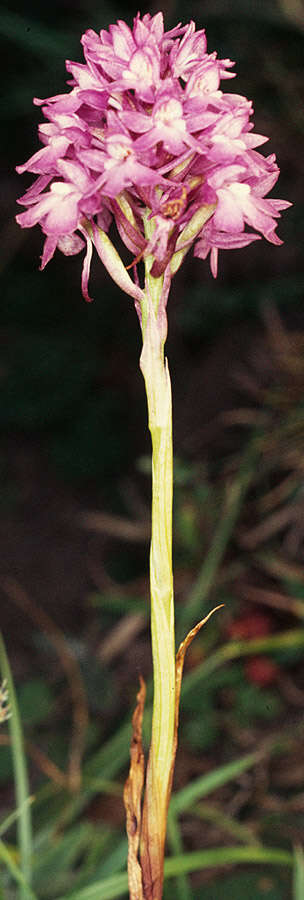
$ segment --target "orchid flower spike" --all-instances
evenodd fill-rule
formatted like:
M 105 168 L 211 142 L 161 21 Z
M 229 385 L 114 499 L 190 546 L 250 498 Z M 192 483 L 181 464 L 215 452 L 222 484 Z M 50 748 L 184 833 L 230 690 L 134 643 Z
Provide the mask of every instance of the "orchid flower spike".
M 264 157 L 257 149 L 269 139 L 252 131 L 252 104 L 245 97 L 221 90 L 221 81 L 234 78 L 230 59 L 220 60 L 215 52 L 209 54 L 204 30 L 196 30 L 194 22 L 165 31 L 162 12 L 153 16 L 136 14 L 132 29 L 122 20 L 97 33 L 90 29 L 81 37 L 85 61 L 81 64 L 66 60 L 66 67 L 71 79 L 69 92 L 33 102 L 41 106 L 46 121 L 38 128 L 42 146 L 25 164 L 17 166 L 18 173 L 33 172 L 39 177 L 18 201 L 27 208 L 16 217 L 22 228 L 39 223 L 45 236 L 41 268 L 52 258 L 56 248 L 66 255 L 74 255 L 87 248 L 83 266 L 82 287 L 85 298 L 89 301 L 88 282 L 93 244 L 113 279 L 140 305 L 142 295 L 135 263 L 153 254 L 152 276 L 158 277 L 169 267 L 171 278 L 193 244 L 195 256 L 205 258 L 210 254 L 211 273 L 217 274 L 219 249 L 243 247 L 263 236 L 273 244 L 282 243 L 276 233 L 277 217 L 290 203 L 265 197 L 277 181 L 279 171 L 274 154 Z M 107 234 L 113 223 L 132 256 L 133 281 Z M 147 210 L 151 220 L 150 239 L 146 232 Z

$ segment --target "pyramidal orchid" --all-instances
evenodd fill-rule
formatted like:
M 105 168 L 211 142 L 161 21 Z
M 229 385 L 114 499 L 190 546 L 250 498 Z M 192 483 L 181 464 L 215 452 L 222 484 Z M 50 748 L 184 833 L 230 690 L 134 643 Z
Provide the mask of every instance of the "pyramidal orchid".
M 67 256 L 83 252 L 82 293 L 88 301 L 90 263 L 94 248 L 113 280 L 134 300 L 144 340 L 140 363 L 145 380 L 152 445 L 152 532 L 150 556 L 151 622 L 154 678 L 154 701 L 150 754 L 145 774 L 141 730 L 144 702 L 144 683 L 140 689 L 134 715 L 130 773 L 125 789 L 129 847 L 128 864 L 130 900 L 161 900 L 166 822 L 176 752 L 179 697 L 185 650 L 203 621 L 190 632 L 175 657 L 172 552 L 172 424 L 170 379 L 164 348 L 167 332 L 166 309 L 171 281 L 189 250 L 202 259 L 209 257 L 213 277 L 218 273 L 218 250 L 241 248 L 262 237 L 274 244 L 282 244 L 276 233 L 277 220 L 290 203 L 266 197 L 280 175 L 274 154 L 263 156 L 257 149 L 269 139 L 253 132 L 251 101 L 222 87 L 222 82 L 233 79 L 233 62 L 208 52 L 204 29 L 196 31 L 194 22 L 165 31 L 162 13 L 135 17 L 132 29 L 122 20 L 97 33 L 90 29 L 82 36 L 85 63 L 66 61 L 70 91 L 44 100 L 35 99 L 34 104 L 41 105 L 45 121 L 38 127 L 42 146 L 17 172 L 34 172 L 38 177 L 19 201 L 26 209 L 16 216 L 21 227 L 41 226 L 45 239 L 40 268 L 44 268 L 57 249 Z M 130 254 L 129 266 L 124 265 L 115 246 L 115 233 L 119 235 Z

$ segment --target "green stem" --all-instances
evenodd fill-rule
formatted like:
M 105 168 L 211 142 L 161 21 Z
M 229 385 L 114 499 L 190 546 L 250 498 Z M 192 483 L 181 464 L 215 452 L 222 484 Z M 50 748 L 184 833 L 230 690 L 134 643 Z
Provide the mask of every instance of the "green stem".
M 159 884 L 153 888 L 153 896 L 160 898 L 162 878 L 159 874 L 163 859 L 168 802 L 171 784 L 175 715 L 175 650 L 172 557 L 172 506 L 173 484 L 172 419 L 171 388 L 167 362 L 164 358 L 164 333 L 157 320 L 163 279 L 153 279 L 148 269 L 146 282 L 147 286 L 142 324 L 143 332 L 143 349 L 141 357 L 141 368 L 144 375 L 147 399 L 149 428 L 152 442 L 152 530 L 150 552 L 151 631 L 152 643 L 154 690 L 151 743 L 147 775 L 144 817 L 146 824 L 146 840 L 144 854 L 149 855 L 150 879 L 152 884 L 156 878 Z
M 151 749 L 153 754 L 155 770 L 158 774 L 162 784 L 168 780 L 171 766 L 175 708 L 175 659 L 172 551 L 172 450 L 171 405 L 166 425 L 151 427 L 152 449 L 152 530 L 150 554 L 151 622 L 152 646 L 154 678 L 154 694 Z

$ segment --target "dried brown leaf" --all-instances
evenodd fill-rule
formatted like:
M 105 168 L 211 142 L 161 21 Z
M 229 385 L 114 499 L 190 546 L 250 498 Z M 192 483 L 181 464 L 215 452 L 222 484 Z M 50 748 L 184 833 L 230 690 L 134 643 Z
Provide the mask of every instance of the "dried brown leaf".
M 174 739 L 172 763 L 170 789 L 168 801 L 169 802 L 171 792 L 174 770 L 178 739 L 179 710 L 182 679 L 185 656 L 187 650 L 190 645 L 203 626 L 207 623 L 213 614 L 219 609 L 223 608 L 224 604 L 220 604 L 214 608 L 193 628 L 189 632 L 184 640 L 180 644 L 176 657 L 176 671 L 175 694 L 175 724 Z
M 132 720 L 132 736 L 130 752 L 130 766 L 129 775 L 124 788 L 124 803 L 126 811 L 126 824 L 128 840 L 128 875 L 130 900 L 144 900 L 141 865 L 138 860 L 138 855 L 141 825 L 141 802 L 144 779 L 144 772 L 145 766 L 142 742 L 142 724 L 146 692 L 145 683 L 140 676 L 140 689 L 137 695 L 137 703 Z
M 147 768 L 146 782 L 142 824 L 141 847 L 141 860 L 144 896 L 144 900 L 161 900 L 163 884 L 164 851 L 168 808 L 171 793 L 178 737 L 179 706 L 184 659 L 186 651 L 193 639 L 203 626 L 217 609 L 221 608 L 223 604 L 214 609 L 190 631 L 185 639 L 180 645 L 176 659 L 175 706 L 175 720 L 170 773 L 165 795 L 161 795 L 157 788 L 157 780 L 154 775 L 153 768 L 153 756 L 150 752 Z

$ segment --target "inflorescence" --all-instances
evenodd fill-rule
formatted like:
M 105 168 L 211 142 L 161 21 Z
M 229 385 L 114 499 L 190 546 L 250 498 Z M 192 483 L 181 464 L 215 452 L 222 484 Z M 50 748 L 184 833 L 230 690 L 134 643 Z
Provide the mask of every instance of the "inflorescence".
M 170 280 L 190 246 L 194 244 L 194 255 L 205 259 L 209 253 L 212 273 L 217 274 L 218 250 L 243 247 L 263 236 L 274 245 L 282 243 L 275 231 L 280 211 L 290 205 L 287 201 L 264 198 L 278 180 L 279 171 L 274 154 L 265 157 L 255 149 L 267 141 L 267 137 L 253 133 L 252 103 L 241 95 L 220 90 L 221 80 L 234 78 L 230 59 L 219 60 L 215 52 L 208 54 L 204 29 L 196 31 L 194 22 L 165 31 L 161 11 L 154 16 L 137 14 L 132 29 L 122 20 L 97 34 L 91 28 L 82 36 L 85 64 L 66 61 L 66 67 L 72 78 L 70 92 L 33 102 L 41 107 L 47 121 L 39 126 L 39 135 L 44 146 L 24 164 L 17 167 L 17 172 L 31 171 L 39 176 L 19 201 L 27 208 L 16 217 L 22 228 L 39 223 L 46 237 L 41 264 L 43 269 L 57 248 L 66 255 L 76 254 L 87 246 L 83 267 L 82 286 L 84 296 L 89 300 L 88 281 L 93 244 L 112 275 L 111 242 L 101 243 L 100 235 L 107 235 L 113 220 L 121 238 L 133 257 L 134 282 L 127 276 L 121 286 L 135 298 L 140 292 L 136 265 L 141 258 L 153 257 L 152 275 L 159 278 L 165 271 Z

